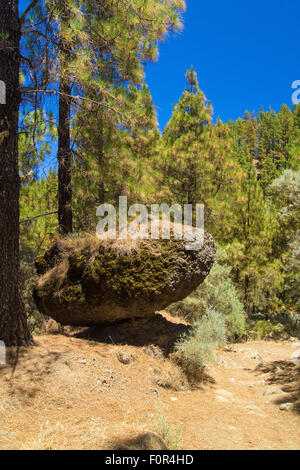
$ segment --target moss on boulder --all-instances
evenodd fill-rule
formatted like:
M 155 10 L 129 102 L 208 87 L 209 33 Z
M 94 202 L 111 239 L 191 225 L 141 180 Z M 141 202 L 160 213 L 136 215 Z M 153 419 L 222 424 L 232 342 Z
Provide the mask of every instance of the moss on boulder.
M 61 240 L 36 261 L 37 272 L 40 276 L 34 290 L 34 299 L 40 311 L 64 325 L 89 326 L 111 323 L 128 318 L 149 316 L 175 302 L 181 300 L 191 293 L 207 276 L 214 262 L 215 252 L 213 238 L 206 232 L 203 247 L 200 251 L 186 251 L 185 242 L 180 240 L 147 240 L 105 241 L 89 236 L 82 238 L 77 237 Z

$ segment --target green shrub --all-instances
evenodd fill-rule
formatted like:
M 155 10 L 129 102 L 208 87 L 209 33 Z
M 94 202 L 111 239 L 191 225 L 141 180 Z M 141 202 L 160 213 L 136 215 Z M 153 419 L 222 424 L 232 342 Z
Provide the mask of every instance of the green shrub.
M 159 406 L 156 420 L 155 425 L 155 432 L 162 438 L 166 445 L 169 450 L 178 450 L 183 437 L 184 431 L 182 424 L 174 425 L 169 424 L 165 416 L 163 409 Z
M 300 323 L 297 315 L 293 316 L 287 312 L 281 312 L 281 313 L 274 315 L 271 320 L 259 320 L 255 322 L 250 323 L 248 327 L 248 336 L 252 339 L 284 339 L 291 336 L 300 337 Z
M 207 361 L 216 359 L 213 349 L 217 346 L 223 346 L 226 342 L 226 328 L 223 316 L 217 312 L 209 308 L 204 316 L 200 319 L 194 320 L 191 332 L 182 336 L 175 345 L 175 349 L 178 353 L 177 360 L 190 381 L 196 380 L 200 379 L 205 365 Z
M 259 320 L 252 325 L 254 326 L 250 326 L 249 332 L 249 336 L 254 339 L 279 339 L 286 335 L 285 327 L 281 324 L 275 324 L 268 320 Z
M 228 341 L 233 341 L 238 340 L 242 338 L 246 335 L 246 323 L 244 314 L 239 311 L 237 311 L 233 308 L 232 312 L 225 316 L 226 336 Z
M 167 310 L 173 315 L 180 316 L 189 321 L 193 321 L 202 317 L 208 309 L 212 309 L 217 312 L 224 315 L 227 339 L 231 341 L 241 339 L 246 333 L 246 324 L 243 305 L 239 299 L 238 293 L 230 277 L 231 268 L 221 263 L 224 256 L 224 252 L 220 248 L 217 252 L 217 257 L 214 265 L 210 273 L 202 284 L 188 297 L 182 301 L 171 305 Z
M 286 335 L 291 336 L 300 336 L 300 315 L 296 313 L 292 314 L 289 312 L 284 311 L 286 312 L 281 312 L 277 314 L 273 315 L 271 321 L 276 324 L 281 324 L 284 328 Z
M 167 309 L 173 316 L 177 316 L 187 320 L 188 321 L 192 321 L 195 317 L 199 316 L 199 300 L 193 297 L 188 297 L 181 301 L 177 302 L 170 305 Z

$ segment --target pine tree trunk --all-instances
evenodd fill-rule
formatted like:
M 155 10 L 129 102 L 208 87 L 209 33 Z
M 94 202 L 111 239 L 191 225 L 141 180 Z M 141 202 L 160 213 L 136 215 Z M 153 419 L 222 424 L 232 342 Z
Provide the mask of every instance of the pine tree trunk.
M 99 176 L 100 182 L 99 180 L 98 195 L 98 201 L 96 202 L 100 205 L 105 203 L 105 190 L 103 178 L 104 160 L 105 155 L 104 154 L 104 122 L 103 113 L 100 109 L 100 116 L 98 117 L 99 125 L 99 129 L 98 133 L 99 137 L 99 151 L 98 156 Z M 103 73 L 103 49 L 100 49 L 99 56 L 99 73 L 101 77 Z M 101 92 L 100 96 L 100 100 L 104 99 Z
M 68 65 L 71 53 L 69 46 L 61 38 L 61 47 L 60 54 L 61 64 L 59 88 L 59 113 L 58 136 L 58 152 L 57 156 L 58 160 L 58 215 L 59 229 L 62 234 L 72 233 L 73 218 L 72 209 L 72 197 L 71 152 L 70 126 L 71 108 L 71 90 L 70 81 L 65 72 L 64 67 Z M 62 27 L 69 24 L 70 14 L 67 6 L 61 17 L 61 21 Z
M 99 150 L 98 157 L 99 173 L 99 177 L 103 174 L 104 162 L 104 142 L 103 121 L 104 120 L 100 119 L 99 124 Z M 99 182 L 98 191 L 98 200 L 97 202 L 100 206 L 100 204 L 104 204 L 105 200 L 105 191 L 104 182 L 100 180 Z
M 31 336 L 28 327 L 21 287 L 20 278 L 19 251 L 19 200 L 20 182 L 18 166 L 18 117 L 20 100 L 19 79 L 20 52 L 19 45 L 21 34 L 18 11 L 18 0 L 0 0 L 0 31 L 4 33 L 4 38 L 0 40 L 0 80 L 6 84 L 6 104 L 0 104 L 0 264 L 0 338 L 8 346 L 17 346 L 26 345 L 31 342 Z
M 60 82 L 59 109 L 58 142 L 58 213 L 59 229 L 61 233 L 65 234 L 72 233 L 72 189 L 71 166 L 70 130 L 71 94 L 71 88 L 68 81 L 61 77 Z

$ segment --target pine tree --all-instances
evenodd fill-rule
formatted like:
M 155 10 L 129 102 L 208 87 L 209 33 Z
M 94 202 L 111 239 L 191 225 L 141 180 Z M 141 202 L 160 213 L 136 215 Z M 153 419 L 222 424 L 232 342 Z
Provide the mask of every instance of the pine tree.
M 59 58 L 60 62 L 59 67 L 59 90 L 58 111 L 59 115 L 58 126 L 58 149 L 57 153 L 58 167 L 58 215 L 59 229 L 62 234 L 72 233 L 72 229 L 73 225 L 72 221 L 73 217 L 72 210 L 72 189 L 71 160 L 72 160 L 70 127 L 71 123 L 71 85 L 68 69 L 72 52 L 70 44 L 64 37 L 66 33 L 65 31 L 70 27 L 71 13 L 68 2 L 60 1 L 59 5 L 61 36 L 60 34 Z
M 81 118 L 85 115 L 88 122 L 91 116 L 96 113 L 98 118 L 98 149 L 96 158 L 103 173 L 100 178 L 96 199 L 103 201 L 105 197 L 105 188 L 104 181 L 106 173 L 104 162 L 108 160 L 104 154 L 106 119 L 115 120 L 114 113 L 123 119 L 119 121 L 123 127 L 125 121 L 131 120 L 132 107 L 128 109 L 126 103 L 128 85 L 140 86 L 143 79 L 143 63 L 147 60 L 153 60 L 157 55 L 157 42 L 170 30 L 177 30 L 181 25 L 180 16 L 185 7 L 184 0 L 167 0 L 163 2 L 152 0 L 145 2 L 134 0 L 99 1 L 95 0 L 47 0 L 44 9 L 41 1 L 37 2 L 38 17 L 41 18 L 44 11 L 45 22 L 41 19 L 39 28 L 30 30 L 31 34 L 44 39 L 42 46 L 51 53 L 46 53 L 47 60 L 43 65 L 48 67 L 44 74 L 48 77 L 48 83 L 56 83 L 58 74 L 60 83 L 59 94 L 58 156 L 59 164 L 59 222 L 62 232 L 71 231 L 72 219 L 71 201 L 72 197 L 71 170 L 70 127 L 71 102 L 83 111 Z M 73 132 L 72 150 L 76 147 L 76 132 Z M 56 58 L 59 54 L 59 68 Z
M 276 223 L 273 212 L 264 199 L 263 192 L 257 179 L 256 156 L 257 134 L 257 122 L 255 116 L 247 112 L 232 128 L 236 142 L 235 153 L 242 170 L 242 177 L 240 181 L 240 190 L 235 202 L 235 206 L 229 226 L 232 240 L 226 247 L 230 263 L 233 268 L 233 275 L 236 284 L 243 293 L 243 301 L 248 315 L 252 316 L 260 312 L 266 314 L 277 308 L 280 302 L 279 297 L 282 286 L 282 277 L 280 273 L 281 265 L 272 257 L 272 237 L 276 227 Z
M 170 188 L 168 197 L 171 202 L 187 203 L 194 204 L 201 203 L 205 205 L 205 227 L 216 236 L 224 232 L 224 227 L 232 209 L 232 201 L 237 190 L 240 170 L 238 163 L 232 157 L 234 140 L 231 138 L 229 125 L 225 125 L 219 120 L 216 125 L 211 124 L 212 116 L 212 107 L 199 87 L 196 72 L 192 69 L 186 74 L 187 86 L 177 105 L 174 106 L 173 114 L 163 134 L 163 142 L 165 149 L 163 153 L 164 158 L 161 167 L 163 184 L 161 186 Z
M 276 115 L 275 111 L 271 110 L 267 112 L 261 110 L 258 115 L 258 137 L 257 164 L 259 179 L 265 195 L 271 182 L 285 169 L 291 167 L 292 163 L 292 156 L 289 149 L 295 130 L 294 118 L 292 113 L 288 107 L 284 105 L 280 108 L 280 112 Z
M 77 138 L 78 145 L 75 156 L 74 181 L 75 226 L 77 230 L 95 230 L 95 221 L 96 207 L 104 202 L 118 204 L 118 197 L 125 194 L 128 198 L 128 203 L 150 202 L 150 193 L 155 191 L 153 179 L 153 162 L 159 140 L 159 133 L 156 126 L 157 125 L 156 116 L 150 92 L 145 84 L 141 89 L 134 87 L 129 91 L 127 107 L 132 109 L 137 118 L 129 121 L 121 121 L 117 114 L 111 115 L 111 111 L 97 108 L 87 127 L 85 111 L 79 112 L 74 128 L 74 132 L 78 131 Z M 99 112 L 101 117 L 101 133 L 99 133 Z M 99 162 L 99 147 L 101 151 L 101 159 Z
M 209 136 L 208 126 L 210 125 L 212 117 L 212 109 L 211 105 L 207 100 L 204 94 L 199 88 L 197 75 L 192 66 L 186 75 L 186 87 L 183 94 L 178 103 L 174 106 L 172 116 L 163 133 L 163 139 L 166 151 L 164 155 L 163 170 L 165 184 L 172 189 L 172 196 L 176 202 L 182 203 L 195 204 L 198 202 L 204 202 L 205 196 L 201 190 L 200 172 L 201 166 L 201 161 L 206 148 Z
M 7 92 L 6 97 L 6 104 L 0 104 L 0 236 L 0 255 L 1 259 L 0 276 L 0 339 L 4 341 L 7 346 L 15 346 L 26 345 L 31 342 L 31 336 L 28 328 L 23 297 L 20 285 L 19 238 L 19 202 L 20 180 L 18 168 L 18 117 L 20 101 L 19 73 L 20 61 L 20 50 L 19 46 L 21 34 L 17 0 L 0 0 L 0 7 L 1 12 L 0 21 L 0 78 L 6 85 Z

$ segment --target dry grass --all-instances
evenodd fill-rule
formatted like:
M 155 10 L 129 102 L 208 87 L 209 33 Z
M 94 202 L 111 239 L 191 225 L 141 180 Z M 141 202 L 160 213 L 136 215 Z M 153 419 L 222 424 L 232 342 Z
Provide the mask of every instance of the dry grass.
M 56 291 L 60 289 L 64 282 L 69 268 L 68 257 L 71 253 L 82 253 L 87 255 L 88 263 L 92 262 L 99 251 L 100 247 L 109 250 L 113 250 L 117 256 L 124 254 L 129 254 L 138 248 L 138 242 L 130 240 L 104 240 L 100 239 L 95 236 L 87 234 L 88 235 L 82 237 L 76 236 L 68 236 L 59 240 L 59 246 L 61 257 L 61 261 L 51 269 L 49 270 L 43 275 L 39 277 L 38 282 L 39 287 L 42 287 L 50 283 L 54 283 L 56 287 Z
M 159 251 L 146 240 L 138 240 L 128 239 L 124 240 L 114 239 L 102 239 L 90 234 L 87 234 L 83 236 L 77 236 L 71 235 L 60 239 L 56 242 L 59 246 L 61 261 L 51 269 L 38 278 L 38 286 L 41 287 L 53 282 L 58 291 L 64 283 L 69 268 L 68 257 L 71 254 L 81 253 L 87 256 L 87 264 L 92 262 L 99 252 L 101 247 L 105 250 L 114 252 L 116 256 L 128 255 L 129 256 L 141 249 L 141 245 L 146 246 L 154 255 L 159 255 Z
M 105 447 L 111 450 L 176 450 L 180 448 L 180 446 L 184 432 L 182 424 L 176 425 L 170 424 L 167 419 L 164 409 L 166 408 L 160 401 L 156 405 L 156 415 L 152 424 L 152 430 L 143 429 L 145 425 L 141 426 L 140 430 L 135 436 L 131 437 L 115 438 L 106 442 Z
M 157 433 L 162 439 L 166 444 L 167 448 L 170 450 L 178 450 L 182 441 L 183 436 L 184 432 L 182 424 L 173 425 L 168 423 L 165 412 L 160 404 L 158 406 L 158 412 L 156 421 L 155 425 L 155 429 Z
M 58 449 L 58 445 L 56 437 L 58 428 L 50 425 L 49 420 L 43 425 L 41 425 L 39 432 L 34 436 L 21 444 L 20 450 L 49 450 Z M 62 439 L 59 444 L 59 448 L 62 450 L 67 448 L 66 439 Z
M 57 290 L 61 288 L 66 277 L 69 266 L 67 259 L 63 259 L 63 261 L 52 268 L 39 278 L 37 282 L 39 287 L 42 287 L 48 284 L 53 283 L 55 284 Z
M 168 390 L 172 390 L 176 391 L 185 390 L 189 389 L 189 385 L 186 377 L 182 370 L 178 365 L 173 362 L 169 360 L 164 360 L 159 368 L 154 370 L 155 376 L 153 381 L 155 385 L 157 385 Z
M 248 355 L 244 344 L 233 345 L 228 349 L 219 351 L 221 358 L 219 364 L 211 364 L 207 371 L 215 380 L 203 382 L 197 390 L 168 388 L 172 377 L 176 377 L 177 369 L 155 342 L 146 345 L 147 330 L 143 330 L 144 341 L 134 338 L 139 327 L 132 324 L 131 336 L 124 326 L 119 326 L 120 343 L 111 329 L 101 333 L 97 340 L 56 334 L 35 337 L 36 346 L 21 349 L 15 373 L 11 374 L 13 361 L 0 369 L 0 449 L 108 449 L 114 442 L 115 448 L 126 447 L 132 449 L 149 447 L 156 449 L 163 445 L 169 449 L 179 447 L 185 449 L 300 449 L 300 417 L 298 413 L 281 411 L 272 397 L 263 395 L 266 388 L 273 383 L 281 387 L 288 395 L 297 391 L 299 368 L 288 364 L 293 350 L 290 342 L 249 342 L 247 348 L 257 352 L 264 360 L 264 367 L 257 368 L 260 359 L 254 359 Z M 118 361 L 118 352 L 124 348 L 136 359 L 126 366 Z M 219 402 L 216 398 L 218 389 L 228 390 L 233 396 L 229 403 Z M 153 380 L 166 374 L 165 386 L 160 386 Z M 157 330 L 161 335 L 162 320 L 158 315 Z M 178 319 L 173 319 L 173 327 L 179 328 Z M 164 333 L 171 328 L 166 323 Z M 126 344 L 126 339 L 131 337 L 132 341 Z M 152 330 L 156 327 L 153 319 Z
M 19 450 L 68 450 L 72 449 L 89 450 L 101 450 L 107 447 L 107 432 L 106 428 L 103 424 L 98 425 L 90 419 L 83 422 L 83 426 L 80 427 L 80 432 L 73 430 L 72 436 L 69 429 L 61 423 L 52 424 L 47 420 L 45 424 L 42 424 L 39 431 L 21 444 Z
M 150 239 L 151 231 L 151 222 L 147 224 L 143 223 L 140 226 L 142 233 L 148 225 L 149 233 L 149 239 L 145 239 L 134 234 L 127 233 L 127 239 L 110 238 L 109 232 L 104 233 L 103 236 L 88 233 L 79 235 L 75 234 L 69 235 L 62 238 L 57 237 L 56 242 L 59 247 L 61 258 L 61 262 L 43 275 L 38 280 L 38 285 L 41 287 L 49 283 L 54 282 L 58 291 L 63 284 L 68 270 L 68 263 L 67 258 L 72 253 L 82 253 L 87 255 L 87 263 L 92 262 L 102 246 L 103 250 L 109 250 L 114 252 L 116 256 L 129 255 L 140 250 L 141 248 L 146 246 L 150 253 L 155 256 L 159 256 L 160 252 L 158 243 Z M 159 239 L 169 238 L 169 233 L 161 219 L 154 222 L 154 226 L 158 226 Z M 180 233 L 185 226 L 192 233 L 193 228 L 179 224 L 175 224 L 170 222 L 170 234 Z M 117 231 L 116 236 L 118 237 L 121 232 Z

